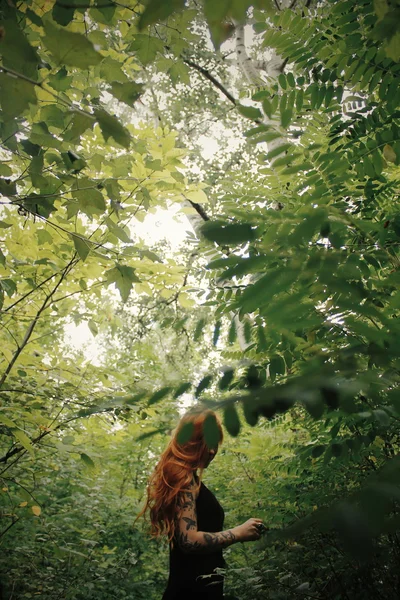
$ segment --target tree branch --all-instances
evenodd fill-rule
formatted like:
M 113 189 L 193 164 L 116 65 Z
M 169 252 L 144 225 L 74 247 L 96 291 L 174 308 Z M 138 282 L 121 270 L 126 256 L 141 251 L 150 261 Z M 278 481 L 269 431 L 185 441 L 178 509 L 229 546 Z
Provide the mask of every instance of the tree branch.
M 48 277 L 40 283 L 34 288 L 25 294 L 20 298 L 16 301 L 7 307 L 2 310 L 1 312 L 5 313 L 12 309 L 13 308 L 22 301 L 28 297 L 33 293 L 52 279 L 57 276 L 58 273 L 54 273 Z
M 54 429 L 47 429 L 41 432 L 37 437 L 30 440 L 32 445 L 36 444 L 49 434 L 61 429 L 67 425 L 71 422 L 84 417 L 84 415 L 75 415 L 58 424 Z M 27 451 L 24 447 L 20 446 L 16 446 L 16 447 L 8 451 L 5 455 L 0 458 L 0 463 L 6 463 L 13 456 L 20 454 L 12 464 L 15 464 Z M 96 412 L 94 411 L 90 414 L 101 414 L 106 412 L 106 409 L 100 409 Z M 8 469 L 11 464 L 0 473 L 0 476 Z
M 12 521 L 12 522 L 7 528 L 0 533 L 0 538 L 4 536 L 7 531 L 16 524 L 19 520 L 19 518 L 17 518 Z
M 6 67 L 0 64 L 0 70 L 14 77 L 25 81 L 31 84 L 44 90 L 50 94 L 59 102 L 63 103 L 70 108 L 72 107 L 72 102 L 67 101 L 56 94 L 43 85 L 43 82 L 32 79 L 20 73 Z M 83 110 L 78 112 L 84 112 Z M 87 114 L 89 113 L 84 113 Z
M 40 503 L 35 497 L 25 486 L 18 482 L 16 480 L 9 477 L 0 477 L 5 481 L 10 481 L 14 484 L 20 487 L 27 492 L 34 501 L 36 504 L 40 504 Z
M 59 103 L 63 104 L 74 111 L 91 118 L 94 119 L 94 115 L 91 113 L 81 109 L 74 105 L 72 101 L 67 100 L 53 92 L 52 90 L 45 86 L 43 81 L 36 81 L 20 73 L 2 65 L 0 65 L 0 70 L 14 77 L 25 81 L 29 83 L 34 86 L 41 88 L 55 98 Z
M 190 200 L 188 200 L 188 201 L 192 207 L 193 207 L 203 220 L 204 221 L 208 221 L 211 219 L 210 218 L 207 214 L 204 209 L 200 204 L 193 202 Z
M 237 105 L 237 101 L 229 91 L 224 87 L 222 83 L 217 80 L 208 70 L 189 59 L 184 58 L 183 61 L 184 63 L 193 68 L 199 72 L 205 77 L 226 96 L 231 103 L 235 106 Z
M 66 267 L 62 270 L 61 277 L 50 293 L 46 296 L 44 301 L 35 316 L 33 320 L 28 327 L 22 342 L 17 348 L 5 371 L 0 379 L 0 388 L 6 380 L 18 358 L 26 346 L 37 324 L 42 313 L 61 284 L 70 270 L 74 265 L 76 256 L 75 252 L 73 257 Z

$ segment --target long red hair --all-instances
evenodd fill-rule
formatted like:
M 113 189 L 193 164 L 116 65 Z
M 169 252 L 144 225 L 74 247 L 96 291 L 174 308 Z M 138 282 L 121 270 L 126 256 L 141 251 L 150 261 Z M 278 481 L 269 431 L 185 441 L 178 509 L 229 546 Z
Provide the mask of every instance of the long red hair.
M 200 486 L 202 472 L 209 449 L 204 438 L 203 426 L 207 417 L 215 418 L 220 435 L 218 445 L 222 443 L 223 435 L 221 424 L 213 411 L 209 410 L 188 412 L 180 421 L 149 480 L 146 504 L 139 516 L 144 515 L 149 509 L 150 517 L 150 532 L 153 537 L 159 537 L 166 534 L 170 542 L 174 539 L 176 519 L 179 514 L 183 491 L 188 490 L 193 481 L 193 472 L 199 468 L 199 476 L 198 485 Z M 184 425 L 191 438 L 183 443 L 179 443 L 179 438 L 186 437 L 183 430 Z

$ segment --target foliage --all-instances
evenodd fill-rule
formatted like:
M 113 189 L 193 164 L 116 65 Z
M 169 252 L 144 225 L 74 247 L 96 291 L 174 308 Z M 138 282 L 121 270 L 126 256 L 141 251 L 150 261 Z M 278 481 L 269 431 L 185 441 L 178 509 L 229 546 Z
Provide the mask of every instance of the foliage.
M 259 546 L 228 549 L 227 591 L 239 597 L 398 598 L 399 405 L 399 211 L 400 115 L 398 2 L 330 0 L 322 3 L 239 2 L 165 3 L 31 1 L 16 3 L 10 0 L 1 4 L 0 49 L 0 176 L 2 248 L 0 255 L 1 344 L 0 413 L 2 543 L 7 550 L 0 562 L 7 598 L 43 598 L 160 597 L 166 576 L 166 561 L 157 557 L 158 548 L 133 521 L 141 506 L 146 478 L 177 416 L 178 404 L 187 394 L 219 410 L 231 438 L 207 478 L 226 508 L 227 527 L 257 512 L 271 528 Z M 189 212 L 197 234 L 176 256 L 165 246 L 150 248 L 135 234 L 135 222 L 175 202 Z M 247 18 L 254 31 L 255 64 L 265 63 L 267 51 L 281 58 L 279 74 L 234 87 L 223 49 L 233 33 Z M 70 322 L 86 323 L 104 353 L 98 366 L 65 346 L 64 329 Z M 207 165 L 199 153 L 199 135 L 213 123 L 243 139 Z M 213 446 L 212 426 L 205 434 Z

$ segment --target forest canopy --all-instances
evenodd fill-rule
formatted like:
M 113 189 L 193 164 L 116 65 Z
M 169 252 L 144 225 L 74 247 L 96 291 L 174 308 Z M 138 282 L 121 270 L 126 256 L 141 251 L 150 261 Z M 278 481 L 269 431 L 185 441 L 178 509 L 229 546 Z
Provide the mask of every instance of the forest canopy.
M 146 482 L 180 415 L 188 406 L 198 402 L 217 411 L 226 432 L 223 449 L 204 477 L 224 505 L 228 526 L 257 513 L 269 529 L 257 545 L 228 549 L 227 592 L 232 598 L 284 600 L 288 598 L 396 600 L 399 596 L 400 404 L 400 5 L 399 0 L 170 0 L 4 0 L 0 4 L 0 576 L 0 599 L 86 600 L 93 598 L 160 599 L 167 576 L 167 544 L 150 538 L 144 523 L 133 523 L 143 505 Z M 151 214 L 161 221 L 172 214 L 176 224 L 162 227 L 159 241 L 144 233 Z M 94 355 L 83 345 L 72 345 L 68 333 L 77 326 L 93 338 Z M 211 447 L 218 433 L 210 421 L 204 433 Z

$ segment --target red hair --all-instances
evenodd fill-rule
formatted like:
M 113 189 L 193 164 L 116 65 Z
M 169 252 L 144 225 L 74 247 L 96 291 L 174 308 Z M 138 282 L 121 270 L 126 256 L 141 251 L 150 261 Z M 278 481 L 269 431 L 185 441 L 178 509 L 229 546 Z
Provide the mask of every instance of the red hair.
M 175 532 L 175 524 L 181 508 L 182 492 L 188 490 L 193 481 L 193 470 L 200 469 L 199 486 L 207 454 L 209 449 L 204 438 L 203 427 L 205 420 L 210 417 L 215 419 L 219 432 L 218 446 L 222 441 L 223 435 L 221 424 L 212 410 L 190 411 L 181 419 L 173 435 L 171 440 L 162 454 L 149 481 L 147 489 L 147 500 L 144 508 L 138 516 L 142 516 L 149 509 L 151 526 L 150 530 L 153 537 L 159 537 L 166 534 L 169 541 L 173 540 Z M 191 438 L 183 443 L 179 443 L 179 436 L 183 437 L 186 433 L 181 429 L 185 426 L 189 426 L 189 431 L 185 427 Z M 189 423 L 193 425 L 191 433 Z

